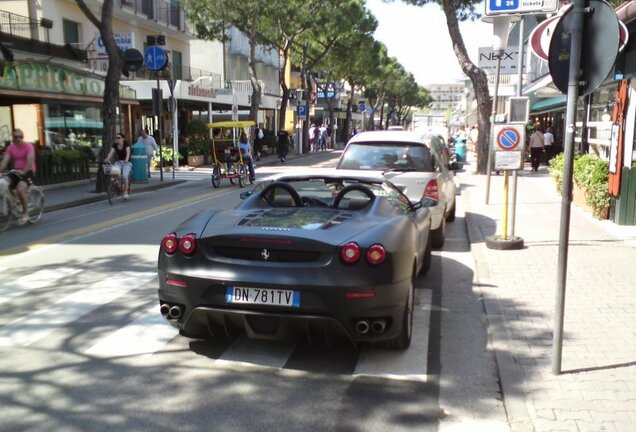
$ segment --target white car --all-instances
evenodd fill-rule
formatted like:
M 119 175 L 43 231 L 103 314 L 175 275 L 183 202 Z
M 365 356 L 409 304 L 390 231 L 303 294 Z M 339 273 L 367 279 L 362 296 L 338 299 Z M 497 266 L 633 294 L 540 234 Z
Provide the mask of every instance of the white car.
M 399 187 L 412 202 L 419 202 L 431 208 L 432 222 L 431 226 L 432 246 L 439 248 L 444 245 L 446 222 L 455 220 L 455 204 L 456 186 L 453 172 L 449 170 L 446 157 L 438 152 L 445 146 L 442 138 L 437 135 L 423 135 L 406 131 L 370 131 L 359 133 L 350 139 L 338 162 L 336 169 L 375 171 Z

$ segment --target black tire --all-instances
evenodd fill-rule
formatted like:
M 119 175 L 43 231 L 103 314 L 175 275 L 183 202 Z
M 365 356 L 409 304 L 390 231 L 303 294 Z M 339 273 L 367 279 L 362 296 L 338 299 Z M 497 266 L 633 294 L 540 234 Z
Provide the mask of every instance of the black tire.
M 218 188 L 220 185 L 220 169 L 218 165 L 214 165 L 212 168 L 211 181 L 214 188 Z
M 37 187 L 31 186 L 28 192 L 28 207 L 29 223 L 36 223 L 40 220 L 43 213 L 44 207 L 44 197 L 41 189 Z
M 421 271 L 422 274 L 426 275 L 430 270 L 432 262 L 432 251 L 431 238 L 429 233 L 429 236 L 424 254 L 422 266 Z
M 236 167 L 236 171 L 238 175 L 238 180 L 239 186 L 240 188 L 244 188 L 247 184 L 248 180 L 247 171 L 245 165 L 239 163 Z
M 442 221 L 440 227 L 430 232 L 431 240 L 432 247 L 437 248 L 442 248 L 444 244 L 445 240 L 445 231 L 446 219 L 442 217 Z
M 415 296 L 413 279 L 411 281 L 411 285 L 408 292 L 402 319 L 401 332 L 399 336 L 384 343 L 383 346 L 389 349 L 400 350 L 406 350 L 410 345 L 412 337 L 414 306 L 414 296 Z
M 455 220 L 456 212 L 456 203 L 454 202 L 452 207 L 446 217 L 446 221 L 451 222 L 452 222 Z
M 115 181 L 113 177 L 109 175 L 105 183 L 106 191 L 109 202 L 112 206 L 114 197 L 115 189 L 114 191 L 115 186 L 114 181 Z
M 9 225 L 11 220 L 12 214 L 12 208 L 11 199 L 9 195 L 10 192 L 8 190 L 4 195 L 0 196 L 0 231 L 4 231 Z

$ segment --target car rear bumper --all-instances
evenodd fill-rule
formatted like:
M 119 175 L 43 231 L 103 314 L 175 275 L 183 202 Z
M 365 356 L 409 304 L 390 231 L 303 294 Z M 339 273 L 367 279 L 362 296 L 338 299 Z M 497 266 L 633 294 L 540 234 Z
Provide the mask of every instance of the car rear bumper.
M 229 304 L 225 299 L 227 285 L 208 281 L 190 279 L 187 287 L 176 287 L 163 283 L 159 291 L 159 303 L 168 307 L 179 306 L 180 312 L 178 317 L 167 317 L 173 325 L 182 330 L 185 335 L 227 334 L 231 336 L 242 329 L 249 337 L 280 340 L 289 338 L 294 334 L 317 329 L 342 333 L 354 342 L 376 342 L 396 338 L 401 332 L 405 303 L 411 284 L 410 280 L 390 285 L 339 288 L 331 286 L 315 286 L 298 289 L 300 285 L 288 286 L 271 286 L 263 288 L 294 290 L 300 291 L 301 306 L 297 308 L 246 304 Z M 376 295 L 371 298 L 345 299 L 345 292 L 372 292 Z

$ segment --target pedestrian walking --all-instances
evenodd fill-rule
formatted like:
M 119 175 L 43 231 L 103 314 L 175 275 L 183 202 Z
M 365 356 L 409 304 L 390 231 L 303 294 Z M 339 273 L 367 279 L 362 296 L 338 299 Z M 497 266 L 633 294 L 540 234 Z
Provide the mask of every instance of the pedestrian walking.
M 254 149 L 256 161 L 260 161 L 265 135 L 263 129 L 259 126 L 258 125 L 255 131 L 254 142 Z
M 151 135 L 149 135 L 147 129 L 142 129 L 138 141 L 141 141 L 145 145 L 147 158 L 147 169 L 148 177 L 151 177 L 151 173 L 150 170 L 153 157 L 158 148 L 155 138 Z
M 541 159 L 544 149 L 544 136 L 542 127 L 538 124 L 535 128 L 535 130 L 530 137 L 529 144 L 531 156 L 531 165 L 532 171 L 537 172 L 540 165 Z
M 549 126 L 544 134 L 544 147 L 546 158 L 546 165 L 549 163 L 554 154 L 553 149 L 554 141 L 553 128 Z
M 277 153 L 278 157 L 282 163 L 285 163 L 288 151 L 289 143 L 290 145 L 289 137 L 289 133 L 284 130 L 280 130 L 277 135 Z

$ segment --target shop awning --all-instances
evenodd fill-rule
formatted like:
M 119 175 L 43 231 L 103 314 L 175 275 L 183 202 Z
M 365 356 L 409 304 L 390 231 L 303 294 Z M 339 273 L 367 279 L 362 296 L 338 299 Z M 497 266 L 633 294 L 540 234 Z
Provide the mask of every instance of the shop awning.
M 552 111 L 561 108 L 565 108 L 567 96 L 556 97 L 543 99 L 536 102 L 532 105 L 531 110 L 531 114 L 539 114 L 545 112 Z
M 45 119 L 45 128 L 75 128 L 79 129 L 94 128 L 103 129 L 103 122 L 90 119 L 80 119 L 72 117 L 51 117 Z

